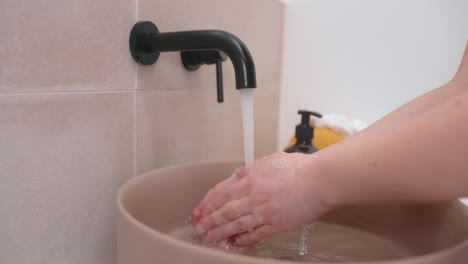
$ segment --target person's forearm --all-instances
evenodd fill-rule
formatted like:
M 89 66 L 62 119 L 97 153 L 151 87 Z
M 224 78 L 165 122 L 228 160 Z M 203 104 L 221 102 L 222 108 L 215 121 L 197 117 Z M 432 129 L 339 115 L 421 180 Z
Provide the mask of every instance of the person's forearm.
M 414 119 L 396 127 L 388 132 L 369 137 L 365 140 L 352 137 L 347 140 L 347 144 L 338 143 L 317 153 L 317 157 L 310 160 L 318 169 L 320 180 L 327 189 L 331 203 L 339 204 L 419 202 L 442 201 L 468 195 L 468 87 L 461 87 L 466 90 L 440 105 Z M 359 141 L 355 146 L 353 141 Z
M 317 154 L 322 162 L 314 162 L 324 171 L 325 185 L 329 184 L 330 190 L 337 190 L 330 196 L 344 202 L 354 203 L 365 202 L 398 202 L 437 201 L 468 195 L 468 141 L 466 137 L 468 133 L 468 42 L 460 66 L 453 80 L 443 86 L 415 99 L 399 108 L 359 133 L 335 145 L 321 151 Z
M 458 95 L 464 90 L 455 79 L 446 84 L 420 96 L 405 104 L 387 115 L 359 133 L 359 137 L 364 137 L 367 139 L 369 136 L 378 135 L 385 133 L 404 123 L 409 122 L 435 107 L 444 103 Z
M 452 80 L 446 84 L 414 99 L 400 107 L 376 122 L 364 130 L 358 133 L 358 137 L 366 139 L 375 135 L 379 136 L 380 134 L 385 133 L 393 129 L 422 115 L 433 108 L 450 100 L 464 91 L 464 87 L 468 87 L 468 43 L 467 45 L 459 69 Z

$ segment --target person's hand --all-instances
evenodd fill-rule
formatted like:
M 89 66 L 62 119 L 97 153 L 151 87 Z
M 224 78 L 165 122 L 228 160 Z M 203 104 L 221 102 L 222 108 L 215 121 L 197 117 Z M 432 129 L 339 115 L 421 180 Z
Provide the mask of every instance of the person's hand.
M 242 167 L 237 169 L 233 175 L 210 190 L 197 207 L 193 210 L 192 221 L 197 231 L 212 241 L 229 241 L 236 246 L 246 246 L 254 244 L 260 240 L 317 218 L 329 209 L 321 194 L 322 188 L 316 179 L 314 169 L 315 155 L 277 153 L 256 161 L 248 168 Z

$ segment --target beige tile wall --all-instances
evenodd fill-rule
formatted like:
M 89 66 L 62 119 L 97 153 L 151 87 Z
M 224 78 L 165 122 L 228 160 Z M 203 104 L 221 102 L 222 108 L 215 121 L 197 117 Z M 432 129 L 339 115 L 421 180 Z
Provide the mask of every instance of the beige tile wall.
M 0 263 L 10 264 L 33 263 L 111 263 L 114 254 L 113 214 L 114 195 L 118 187 L 133 174 L 133 106 L 133 95 L 129 92 L 118 93 L 71 93 L 0 96 L 0 167 L 2 172 L 0 178 Z
M 238 107 L 239 101 L 238 94 L 226 95 L 226 101 L 222 104 L 216 103 L 216 89 L 190 89 L 186 90 L 142 91 L 137 93 L 137 108 L 136 123 L 137 139 L 136 143 L 137 157 L 136 161 L 137 175 L 155 168 L 182 163 L 211 160 L 241 160 L 243 151 L 242 122 Z
M 0 2 L 0 105 L 0 264 L 73 263 L 114 263 L 114 232 L 113 219 L 115 194 L 119 186 L 134 174 L 134 105 L 136 74 L 136 67 L 128 52 L 128 33 L 136 18 L 136 0 L 97 1 L 39 0 L 5 0 Z
M 0 92 L 89 91 L 127 90 L 134 87 L 136 75 L 130 74 L 135 66 L 128 53 L 127 39 L 131 25 L 136 19 L 136 0 L 95 1 L 91 0 L 74 1 L 70 0 L 2 0 L 0 4 L 0 32 L 1 36 L 0 55 Z
M 117 0 L 113 1 L 25 0 L 0 0 L 0 129 L 0 264 L 47 264 L 110 264 L 115 262 L 113 211 L 116 191 L 127 179 L 143 172 L 172 164 L 211 160 L 238 160 L 242 158 L 242 133 L 239 94 L 234 88 L 234 76 L 231 64 L 225 62 L 225 104 L 216 103 L 214 68 L 206 66 L 196 72 L 184 71 L 177 53 L 163 54 L 156 65 L 137 68 L 128 51 L 128 33 L 137 20 L 154 20 L 161 31 L 212 28 L 228 30 L 240 37 L 251 50 L 257 66 L 258 82 L 255 111 L 257 157 L 276 150 L 281 38 L 283 19 L 283 7 L 274 0 L 204 0 L 200 1 L 178 0 Z

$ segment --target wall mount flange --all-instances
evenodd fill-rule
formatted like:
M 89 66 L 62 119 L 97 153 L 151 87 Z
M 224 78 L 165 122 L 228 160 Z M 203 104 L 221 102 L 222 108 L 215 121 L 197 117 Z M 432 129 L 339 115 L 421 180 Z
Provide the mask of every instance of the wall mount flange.
M 160 52 L 156 52 L 152 51 L 150 46 L 146 46 L 145 43 L 148 43 L 151 35 L 159 33 L 159 31 L 155 24 L 149 21 L 140 21 L 135 24 L 132 29 L 130 35 L 129 43 L 130 49 L 132 56 L 137 63 L 145 65 L 150 65 L 155 63 L 159 57 Z

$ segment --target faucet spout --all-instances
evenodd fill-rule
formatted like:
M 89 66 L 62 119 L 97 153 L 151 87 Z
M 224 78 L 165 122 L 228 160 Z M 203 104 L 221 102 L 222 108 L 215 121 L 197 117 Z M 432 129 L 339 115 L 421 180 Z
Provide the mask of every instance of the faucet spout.
M 190 51 L 211 50 L 216 50 L 221 51 L 229 57 L 233 65 L 235 71 L 236 89 L 249 88 L 256 88 L 256 77 L 254 61 L 246 45 L 236 36 L 228 32 L 220 30 L 202 30 L 160 33 L 154 25 L 155 30 L 143 30 L 138 36 L 134 36 L 134 49 L 142 49 L 147 53 L 157 53 L 156 60 L 160 52 Z M 132 48 L 132 35 L 129 43 Z M 132 54 L 135 58 L 135 51 L 132 49 Z M 147 21 L 142 23 L 153 23 Z
M 242 41 L 234 35 L 228 32 L 219 30 L 197 30 L 195 31 L 188 31 L 161 33 L 155 33 L 151 35 L 151 43 L 150 47 L 152 52 L 183 51 L 206 50 L 218 50 L 224 52 L 230 59 L 233 65 L 235 71 L 236 87 L 237 89 L 246 88 L 256 88 L 256 78 L 254 62 L 250 52 Z

